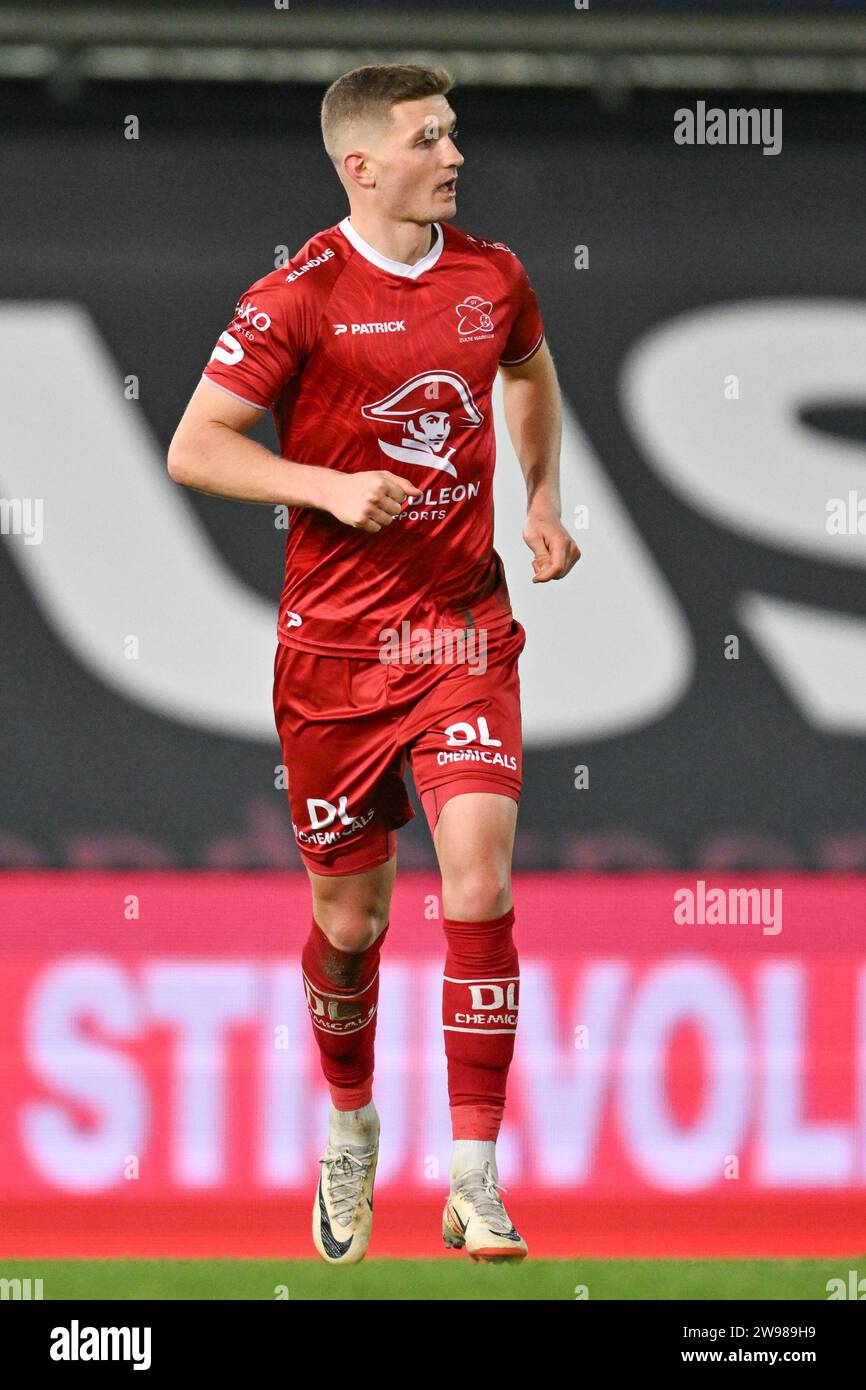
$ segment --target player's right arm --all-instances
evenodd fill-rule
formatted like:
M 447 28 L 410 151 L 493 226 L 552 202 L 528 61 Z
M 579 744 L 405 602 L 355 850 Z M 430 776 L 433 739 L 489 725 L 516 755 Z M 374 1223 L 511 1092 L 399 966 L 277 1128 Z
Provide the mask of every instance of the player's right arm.
M 168 471 L 173 480 L 195 490 L 245 502 L 318 508 L 329 512 L 346 525 L 373 533 L 382 530 L 400 513 L 404 499 L 413 492 L 411 483 L 384 469 L 349 473 L 283 459 L 245 435 L 263 413 L 204 379 L 197 386 L 174 435 L 168 453 Z
M 386 470 L 353 473 L 288 460 L 246 437 L 246 433 L 277 400 L 286 383 L 299 375 L 314 345 L 321 311 L 314 294 L 301 280 L 299 289 L 287 293 L 284 271 L 275 271 L 257 282 L 239 299 L 234 317 L 219 338 L 170 444 L 167 463 L 171 479 L 195 490 L 246 502 L 322 509 L 348 526 L 374 533 L 391 524 L 414 489 L 408 481 Z

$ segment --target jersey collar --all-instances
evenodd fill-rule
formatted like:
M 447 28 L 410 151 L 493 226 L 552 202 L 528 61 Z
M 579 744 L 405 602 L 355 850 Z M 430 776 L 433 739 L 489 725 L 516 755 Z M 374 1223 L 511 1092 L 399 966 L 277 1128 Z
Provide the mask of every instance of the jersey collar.
M 412 265 L 385 257 L 360 236 L 347 216 L 337 225 L 350 243 L 359 254 L 382 270 L 410 279 L 416 279 L 425 271 L 433 266 L 441 255 L 444 245 L 444 237 L 441 226 L 437 223 L 433 224 L 436 232 L 431 250 L 420 260 Z

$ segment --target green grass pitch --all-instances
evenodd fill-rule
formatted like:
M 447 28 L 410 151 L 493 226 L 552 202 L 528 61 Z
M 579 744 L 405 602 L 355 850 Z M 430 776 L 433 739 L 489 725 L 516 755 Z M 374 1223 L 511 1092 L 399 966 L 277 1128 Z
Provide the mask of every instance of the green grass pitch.
M 316 1259 L 302 1260 L 0 1260 L 0 1278 L 42 1278 L 45 1300 L 140 1299 L 289 1300 L 574 1300 L 585 1286 L 590 1300 L 692 1300 L 715 1299 L 781 1300 L 827 1300 L 826 1281 L 846 1276 L 852 1260 L 674 1260 L 530 1259 L 517 1266 L 476 1264 L 456 1253 L 453 1259 L 415 1260 L 371 1258 L 354 1267 L 333 1268 Z

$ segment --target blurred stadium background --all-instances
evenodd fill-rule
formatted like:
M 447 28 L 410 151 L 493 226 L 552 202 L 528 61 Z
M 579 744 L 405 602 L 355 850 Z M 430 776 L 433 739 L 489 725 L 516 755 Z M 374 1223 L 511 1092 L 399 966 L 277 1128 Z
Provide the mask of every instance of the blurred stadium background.
M 304 1256 L 327 1104 L 309 1034 L 296 959 L 309 922 L 308 893 L 280 788 L 270 692 L 283 537 L 270 512 L 183 492 L 168 480 L 163 458 L 175 425 L 240 291 L 346 209 L 319 141 L 317 108 L 326 84 L 353 65 L 388 59 L 444 63 L 453 73 L 464 157 L 457 225 L 515 248 L 535 284 L 566 400 L 562 501 L 584 557 L 565 584 L 534 589 L 521 531 L 519 472 L 500 414 L 496 522 L 516 612 L 529 632 L 522 669 L 526 752 L 515 887 L 524 1000 L 499 1163 L 511 1210 L 536 1256 L 847 1256 L 866 1249 L 866 753 L 866 262 L 863 251 L 866 24 L 861 3 L 704 3 L 428 3 L 132 4 L 0 6 L 0 354 L 0 651 L 0 1256 Z M 399 837 L 400 876 L 382 979 L 375 1094 L 383 1122 L 375 1255 L 444 1256 L 437 1228 L 450 1150 L 440 1012 L 442 942 L 432 847 L 420 812 Z M 783 149 L 675 144 L 674 111 L 706 105 L 782 111 Z M 673 895 L 699 886 L 781 893 L 779 925 L 677 923 Z

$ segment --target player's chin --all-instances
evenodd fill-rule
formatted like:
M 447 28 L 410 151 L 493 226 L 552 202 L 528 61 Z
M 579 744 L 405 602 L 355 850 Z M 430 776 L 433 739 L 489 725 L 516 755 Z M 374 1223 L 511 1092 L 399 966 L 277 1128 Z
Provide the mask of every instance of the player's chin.
M 447 220 L 456 216 L 457 208 L 457 204 L 456 195 L 452 194 L 447 196 L 443 194 L 437 197 L 432 220 L 442 221 Z

